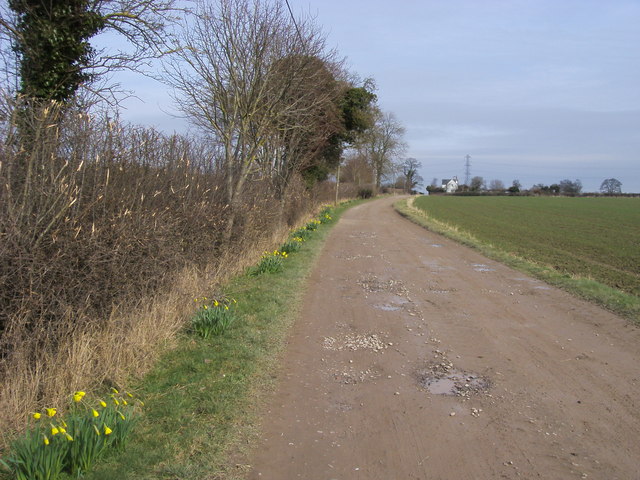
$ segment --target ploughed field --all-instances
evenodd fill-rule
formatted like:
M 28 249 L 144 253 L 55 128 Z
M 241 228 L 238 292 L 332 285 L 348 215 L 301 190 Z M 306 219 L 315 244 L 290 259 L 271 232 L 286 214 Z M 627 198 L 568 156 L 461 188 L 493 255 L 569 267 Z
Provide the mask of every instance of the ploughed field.
M 634 295 L 640 295 L 640 198 L 512 197 L 422 196 L 415 199 L 414 206 L 424 210 L 432 218 L 469 233 L 482 242 L 530 261 L 550 266 L 562 273 L 586 277 Z

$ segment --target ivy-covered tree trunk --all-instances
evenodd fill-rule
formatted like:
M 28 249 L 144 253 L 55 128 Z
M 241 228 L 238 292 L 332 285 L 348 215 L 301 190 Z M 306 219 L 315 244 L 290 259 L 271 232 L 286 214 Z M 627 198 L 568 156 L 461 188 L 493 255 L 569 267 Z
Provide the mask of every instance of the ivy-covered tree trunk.
M 79 86 L 90 79 L 90 75 L 83 69 L 90 63 L 93 52 L 88 40 L 104 27 L 104 19 L 98 14 L 91 11 L 88 0 L 9 0 L 9 5 L 17 17 L 17 29 L 19 33 L 15 49 L 19 57 L 20 93 L 30 99 L 53 100 L 64 103 L 68 102 L 75 94 Z

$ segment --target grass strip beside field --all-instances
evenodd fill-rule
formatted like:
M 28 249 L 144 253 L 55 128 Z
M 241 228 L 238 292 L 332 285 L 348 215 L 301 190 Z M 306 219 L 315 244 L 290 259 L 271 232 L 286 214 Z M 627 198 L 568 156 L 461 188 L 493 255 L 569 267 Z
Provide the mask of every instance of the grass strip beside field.
M 109 457 L 84 478 L 88 480 L 137 479 L 231 479 L 241 477 L 247 468 L 229 461 L 230 457 L 241 462 L 241 451 L 255 436 L 257 406 L 273 385 L 274 374 L 289 331 L 299 312 L 306 279 L 311 271 L 332 225 L 346 209 L 361 202 L 356 201 L 339 207 L 332 212 L 333 222 L 319 226 L 300 247 L 299 251 L 289 256 L 281 272 L 259 275 L 245 274 L 234 279 L 226 286 L 224 294 L 237 300 L 236 314 L 238 318 L 223 335 L 205 339 L 185 333 L 175 349 L 163 355 L 155 369 L 143 379 L 137 389 L 137 394 L 145 400 L 145 414 L 133 435 L 126 452 Z
M 484 255 L 597 304 L 631 320 L 640 325 L 640 297 L 583 275 L 578 271 L 573 271 L 565 265 L 560 269 L 556 262 L 548 263 L 548 258 L 535 253 L 545 248 L 544 240 L 533 239 L 529 236 L 512 236 L 512 243 L 507 245 L 499 239 L 507 227 L 506 223 L 502 220 L 502 231 L 492 239 L 488 233 L 490 228 L 485 225 L 482 239 L 463 221 L 459 222 L 455 212 L 465 210 L 460 204 L 454 204 L 449 221 L 443 221 L 441 216 L 437 218 L 431 212 L 417 206 L 414 198 L 397 202 L 393 205 L 398 212 L 412 221 L 428 229 L 479 251 Z M 531 227 L 533 223 L 533 215 L 520 215 L 520 222 Z M 487 215 L 500 216 L 500 211 L 485 210 Z M 537 242 L 535 250 L 526 248 L 527 242 Z M 549 244 L 549 250 L 554 250 L 555 245 Z M 439 201 L 454 200 L 448 197 Z M 511 222 L 518 217 L 511 215 Z M 522 239 L 521 248 L 517 244 Z M 579 254 L 579 250 L 573 253 Z

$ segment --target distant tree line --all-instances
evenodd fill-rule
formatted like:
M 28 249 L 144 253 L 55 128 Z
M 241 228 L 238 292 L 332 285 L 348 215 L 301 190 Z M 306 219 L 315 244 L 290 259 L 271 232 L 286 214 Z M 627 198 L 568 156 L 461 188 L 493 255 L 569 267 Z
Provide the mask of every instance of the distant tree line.
M 460 185 L 456 193 L 473 194 L 490 194 L 557 195 L 575 196 L 583 194 L 583 189 L 582 182 L 578 179 L 574 180 L 564 179 L 559 182 L 548 185 L 541 183 L 535 184 L 529 189 L 523 189 L 520 180 L 514 179 L 510 187 L 506 188 L 504 183 L 500 180 L 494 179 L 487 183 L 482 176 L 475 176 L 470 181 L 469 185 Z M 607 178 L 601 184 L 600 189 L 600 193 L 607 195 L 621 195 L 622 182 L 614 178 Z M 435 177 L 427 188 L 428 193 L 444 193 L 444 190 Z

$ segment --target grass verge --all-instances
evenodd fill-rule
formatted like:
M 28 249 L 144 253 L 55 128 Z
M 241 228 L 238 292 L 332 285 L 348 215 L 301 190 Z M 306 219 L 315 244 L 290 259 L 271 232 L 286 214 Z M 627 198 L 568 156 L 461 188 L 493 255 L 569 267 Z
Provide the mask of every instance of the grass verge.
M 432 218 L 425 211 L 412 206 L 412 199 L 402 200 L 394 204 L 394 208 L 402 215 L 417 224 L 478 251 L 484 255 L 537 278 L 587 300 L 595 303 L 640 325 L 640 298 L 620 291 L 591 279 L 573 275 L 560 273 L 550 266 L 528 260 L 504 251 L 490 244 L 479 240 L 469 233 L 453 225 Z
M 238 318 L 223 335 L 203 339 L 195 335 L 181 334 L 176 348 L 162 355 L 156 366 L 135 388 L 137 395 L 145 400 L 145 413 L 124 452 L 109 456 L 84 477 L 89 480 L 106 479 L 230 479 L 242 477 L 247 467 L 232 463 L 230 459 L 241 459 L 243 450 L 255 438 L 258 405 L 273 386 L 274 374 L 290 328 L 299 312 L 304 291 L 301 287 L 310 273 L 333 224 L 346 209 L 359 203 L 355 201 L 340 206 L 333 211 L 333 223 L 320 225 L 301 246 L 299 251 L 287 258 L 282 271 L 258 276 L 247 274 L 236 277 L 226 285 L 224 294 L 237 300 L 236 314 Z

